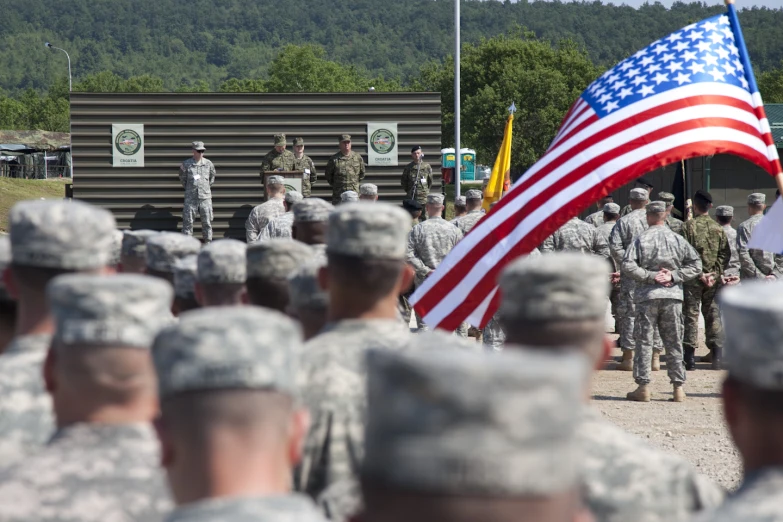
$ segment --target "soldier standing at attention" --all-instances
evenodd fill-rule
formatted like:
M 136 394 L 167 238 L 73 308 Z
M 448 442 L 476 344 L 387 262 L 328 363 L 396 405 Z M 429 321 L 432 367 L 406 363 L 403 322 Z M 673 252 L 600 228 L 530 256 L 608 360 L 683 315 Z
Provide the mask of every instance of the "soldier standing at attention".
M 240 241 L 232 239 L 221 239 L 202 249 L 197 258 L 197 272 L 195 288 L 195 297 L 201 307 L 219 306 L 236 306 L 249 303 L 246 287 L 247 273 L 246 251 L 248 246 Z
M 176 317 L 183 313 L 201 307 L 196 298 L 195 290 L 197 273 L 197 255 L 193 254 L 176 261 L 173 266 L 173 276 L 174 298 L 172 309 L 172 313 Z
M 671 231 L 665 225 L 666 205 L 661 200 L 649 204 L 646 208 L 648 228 L 631 243 L 625 255 L 622 266 L 622 275 L 635 280 L 634 298 L 636 311 L 634 335 L 636 339 L 633 374 L 638 388 L 626 395 L 630 401 L 650 402 L 649 385 L 655 326 L 658 328 L 666 352 L 667 372 L 673 387 L 673 402 L 681 402 L 685 400 L 684 384 L 686 376 L 683 364 L 683 284 L 700 276 L 702 269 L 699 255 L 683 237 Z
M 283 176 L 274 175 L 268 177 L 266 181 L 267 201 L 253 208 L 245 223 L 246 233 L 246 242 L 249 244 L 258 241 L 267 224 L 273 219 L 286 213 L 285 200 L 284 201 L 286 190 Z
M 467 205 L 466 196 L 463 195 L 455 198 L 454 205 L 454 219 L 450 220 L 454 224 L 456 224 L 457 219 L 467 214 Z
M 658 200 L 666 202 L 666 210 L 667 214 L 666 219 L 666 226 L 676 233 L 681 234 L 683 226 L 683 221 L 673 216 L 672 213 L 674 205 L 675 196 L 668 192 L 658 192 Z
M 603 235 L 599 234 L 596 227 L 584 222 L 575 216 L 563 225 L 544 241 L 541 246 L 541 253 L 544 254 L 559 251 L 573 251 L 580 252 L 584 254 L 592 254 L 608 260 L 610 256 L 608 245 L 604 240 Z
M 294 190 L 285 191 L 284 204 L 286 211 L 283 215 L 271 219 L 264 228 L 258 238 L 259 241 L 275 238 L 291 238 L 292 231 L 293 217 L 292 209 L 295 204 L 303 200 L 302 194 Z
M 378 187 L 374 184 L 369 183 L 365 183 L 360 186 L 359 193 L 359 199 L 366 201 L 378 201 Z
M 289 171 L 294 170 L 295 158 L 294 154 L 286 149 L 287 142 L 285 134 L 276 134 L 274 137 L 274 148 L 268 153 L 264 157 L 262 161 L 261 174 L 262 180 L 265 172 L 280 171 Z
M 591 214 L 584 219 L 585 222 L 594 226 L 597 228 L 604 224 L 604 209 L 607 204 L 614 203 L 613 196 L 609 195 L 602 198 L 598 204 L 599 209 L 596 213 Z
M 746 281 L 757 279 L 765 279 L 773 282 L 777 278 L 773 273 L 776 267 L 773 254 L 755 249 L 748 249 L 747 245 L 750 240 L 753 230 L 758 223 L 762 219 L 765 208 L 765 195 L 761 193 L 752 193 L 747 198 L 749 218 L 739 225 L 737 233 L 737 248 L 741 266 L 741 280 Z
M 340 152 L 335 154 L 328 160 L 325 172 L 325 177 L 327 182 L 332 188 L 332 204 L 337 205 L 341 203 L 341 195 L 347 191 L 352 191 L 358 194 L 360 182 L 365 178 L 365 164 L 361 155 L 351 150 L 351 136 L 347 134 L 339 135 L 339 142 Z
M 596 228 L 598 233 L 606 242 L 608 246 L 612 230 L 619 218 L 620 208 L 616 203 L 606 203 L 603 208 L 603 214 L 601 218 L 602 224 Z M 610 303 L 611 303 L 611 313 L 615 318 L 615 332 L 619 332 L 617 312 L 620 301 L 620 266 L 616 261 L 614 257 L 610 255 L 609 260 L 612 267 Z
M 466 192 L 465 197 L 467 213 L 452 222 L 459 228 L 463 235 L 467 235 L 478 222 L 485 214 L 482 210 L 483 195 L 478 189 L 471 189 Z
M 423 162 L 423 153 L 420 146 L 414 146 L 411 150 L 412 161 L 404 168 L 401 178 L 401 186 L 406 192 L 406 199 L 414 199 L 423 205 L 426 204 L 428 194 L 433 183 L 432 170 L 431 166 L 427 163 Z
M 731 252 L 726 235 L 722 227 L 711 218 L 708 212 L 712 205 L 712 196 L 707 192 L 699 190 L 693 196 L 694 218 L 686 222 L 682 229 L 682 235 L 701 257 L 702 273 L 695 279 L 684 284 L 684 302 L 683 306 L 684 320 L 684 339 L 683 343 L 685 368 L 690 371 L 696 368 L 694 354 L 698 344 L 699 313 L 704 314 L 706 343 L 711 352 L 713 369 L 720 369 L 720 360 L 723 342 L 723 332 L 720 314 L 716 296 L 722 285 L 722 275 L 730 260 Z
M 723 284 L 728 285 L 736 284 L 739 282 L 740 270 L 740 262 L 737 249 L 737 231 L 731 225 L 734 213 L 734 208 L 727 205 L 723 205 L 716 208 L 716 220 L 722 227 L 727 237 L 731 253 L 729 264 L 723 275 Z
M 179 170 L 179 179 L 185 191 L 185 198 L 183 210 L 183 225 L 182 232 L 191 237 L 193 233 L 193 224 L 195 215 L 198 211 L 202 225 L 202 237 L 205 243 L 212 241 L 212 229 L 213 211 L 211 195 L 211 187 L 215 181 L 216 172 L 213 163 L 204 157 L 205 146 L 203 142 L 197 141 L 192 143 L 193 157 L 182 163 Z
M 118 268 L 118 272 L 125 273 L 133 273 L 144 274 L 146 270 L 146 241 L 159 233 L 157 231 L 147 230 L 129 230 L 124 232 L 121 249 L 120 262 Z
M 171 232 L 162 232 L 146 240 L 146 274 L 166 280 L 173 285 L 174 281 L 174 266 L 177 261 L 191 255 L 197 255 L 202 245 L 192 237 L 187 237 Z
M 647 200 L 650 200 L 651 193 L 654 188 L 650 180 L 644 177 L 638 178 L 635 182 L 635 188 L 639 188 L 644 189 L 647 193 Z M 622 209 L 620 217 L 623 217 L 633 211 L 632 205 L 630 203 Z
M 294 138 L 293 147 L 294 161 L 292 170 L 303 170 L 302 193 L 304 198 L 310 197 L 312 188 L 317 179 L 317 174 L 315 166 L 311 158 L 304 154 L 305 144 L 303 138 Z

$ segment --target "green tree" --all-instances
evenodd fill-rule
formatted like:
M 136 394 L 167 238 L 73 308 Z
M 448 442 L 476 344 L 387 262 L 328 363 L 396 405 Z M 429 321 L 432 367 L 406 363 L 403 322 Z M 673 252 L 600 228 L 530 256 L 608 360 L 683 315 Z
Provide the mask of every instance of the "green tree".
M 769 70 L 761 73 L 757 79 L 759 90 L 765 103 L 783 103 L 783 62 L 780 68 Z

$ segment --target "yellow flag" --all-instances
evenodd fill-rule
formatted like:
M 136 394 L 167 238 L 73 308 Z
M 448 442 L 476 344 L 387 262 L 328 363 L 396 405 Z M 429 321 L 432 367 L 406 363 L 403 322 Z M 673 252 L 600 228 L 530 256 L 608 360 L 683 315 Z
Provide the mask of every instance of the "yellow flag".
M 510 177 L 511 149 L 513 114 L 510 114 L 505 127 L 504 136 L 500 149 L 493 167 L 490 179 L 484 193 L 484 197 L 482 206 L 488 212 L 491 204 L 499 200 L 503 194 L 504 186 Z

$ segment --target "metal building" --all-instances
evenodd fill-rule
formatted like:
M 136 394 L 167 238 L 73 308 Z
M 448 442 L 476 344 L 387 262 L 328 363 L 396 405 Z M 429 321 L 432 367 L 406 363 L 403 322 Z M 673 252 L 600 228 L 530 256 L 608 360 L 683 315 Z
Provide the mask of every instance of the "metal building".
M 79 93 L 71 94 L 71 114 L 74 172 L 73 197 L 107 208 L 114 213 L 120 227 L 134 229 L 181 230 L 183 192 L 177 176 L 180 163 L 191 156 L 190 142 L 203 140 L 207 148 L 205 156 L 215 164 L 217 176 L 213 189 L 214 227 L 215 237 L 245 238 L 244 223 L 251 209 L 262 201 L 262 187 L 259 173 L 262 157 L 273 148 L 273 134 L 286 133 L 290 147 L 295 136 L 305 138 L 305 153 L 313 159 L 319 176 L 312 195 L 326 197 L 332 193 L 323 176 L 327 159 L 338 150 L 338 135 L 345 133 L 352 135 L 353 149 L 367 159 L 367 122 L 397 122 L 398 136 L 398 166 L 368 166 L 365 181 L 377 184 L 382 201 L 399 202 L 405 197 L 399 182 L 402 169 L 410 161 L 409 150 L 414 145 L 421 145 L 436 177 L 434 191 L 440 191 L 441 105 L 440 93 L 239 94 L 233 93 L 159 93 L 150 94 Z M 112 124 L 144 124 L 145 167 L 141 168 L 112 168 Z M 197 218 L 194 236 L 200 237 L 200 224 Z

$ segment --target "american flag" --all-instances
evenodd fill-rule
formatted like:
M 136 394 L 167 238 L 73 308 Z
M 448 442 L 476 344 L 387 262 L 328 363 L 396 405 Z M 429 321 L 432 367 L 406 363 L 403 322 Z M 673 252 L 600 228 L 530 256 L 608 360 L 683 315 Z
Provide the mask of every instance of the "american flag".
M 591 84 L 569 110 L 548 150 L 455 248 L 412 296 L 411 302 L 428 325 L 453 331 L 466 318 L 471 324 L 483 327 L 496 311 L 500 297 L 496 284 L 498 274 L 511 260 L 528 253 L 565 222 L 607 194 L 647 172 L 681 159 L 723 153 L 736 154 L 758 165 L 774 176 L 782 171 L 733 4 L 726 13 L 692 24 L 651 44 L 609 70 Z

